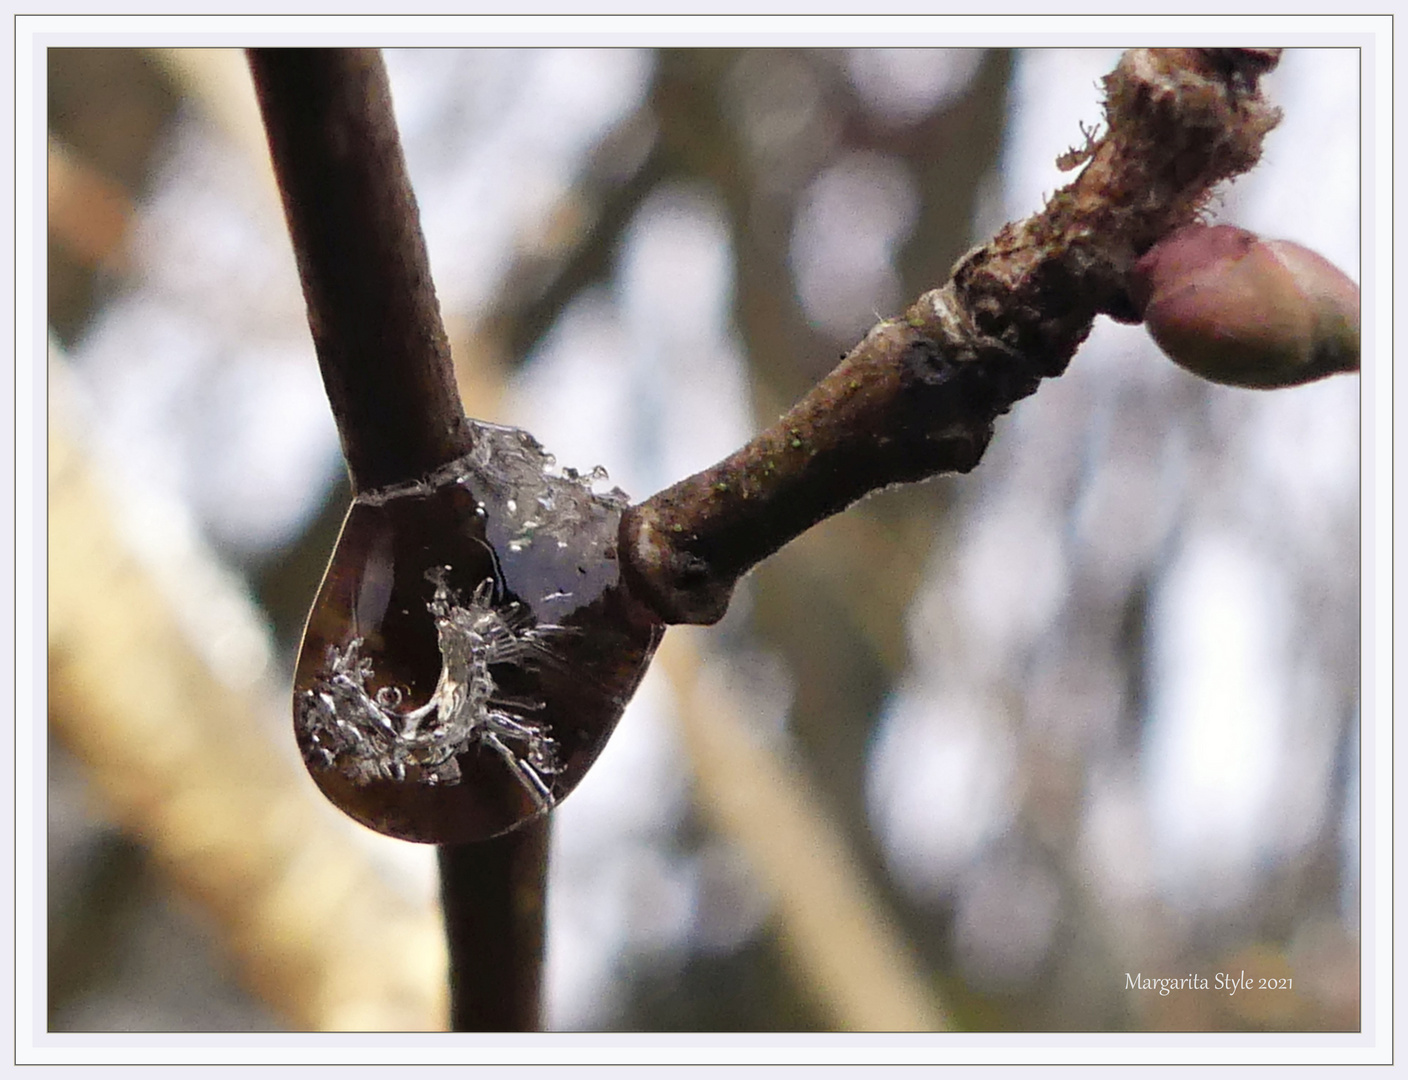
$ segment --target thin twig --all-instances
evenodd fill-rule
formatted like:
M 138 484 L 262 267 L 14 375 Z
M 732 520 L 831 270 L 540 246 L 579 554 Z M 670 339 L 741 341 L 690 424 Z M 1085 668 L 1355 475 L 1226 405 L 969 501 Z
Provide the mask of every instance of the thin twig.
M 1004 228 L 993 241 L 960 259 L 948 284 L 919 298 L 901 318 L 878 323 L 833 372 L 776 424 L 728 459 L 630 508 L 621 524 L 622 563 L 638 592 L 666 622 L 709 624 L 722 617 L 739 576 L 812 525 L 880 487 L 975 468 L 991 438 L 993 421 L 1045 379 L 1062 373 L 1099 313 L 1135 322 L 1124 279 L 1134 259 L 1169 231 L 1194 219 L 1218 183 L 1248 170 L 1258 161 L 1262 139 L 1280 117 L 1259 95 L 1257 78 L 1276 64 L 1279 51 L 1255 49 L 1130 50 L 1105 82 L 1107 134 L 1070 158 L 1088 161 L 1082 173 L 1030 219 Z
M 310 327 L 354 487 L 361 490 L 416 479 L 469 451 L 471 439 L 455 386 L 448 342 L 434 291 L 425 246 L 396 128 L 384 65 L 378 50 L 254 50 L 249 57 L 308 306 Z M 441 849 L 442 897 L 451 952 L 451 1015 L 455 1030 L 530 1030 L 538 1026 L 537 990 L 541 965 L 547 824 L 543 823 L 489 842 Z
M 470 437 L 455 386 L 449 348 L 433 286 L 424 241 L 396 129 L 384 66 L 377 50 L 336 49 L 314 50 L 254 49 L 249 56 L 308 307 L 310 328 L 355 489 L 361 490 L 417 478 L 469 451 Z
M 451 1027 L 457 1031 L 535 1031 L 540 1025 L 541 962 L 524 962 L 543 953 L 544 913 L 549 818 L 541 817 L 508 834 L 481 843 L 443 846 L 439 849 L 442 899 L 450 957 Z

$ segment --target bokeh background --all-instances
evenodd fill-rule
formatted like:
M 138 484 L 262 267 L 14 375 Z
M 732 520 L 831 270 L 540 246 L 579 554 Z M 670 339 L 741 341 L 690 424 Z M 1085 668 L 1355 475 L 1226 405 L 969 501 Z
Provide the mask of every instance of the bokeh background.
M 808 533 L 750 575 L 721 626 L 672 638 L 594 771 L 555 816 L 548 905 L 547 1024 L 561 1030 L 821 1030 L 951 1025 L 966 1030 L 1358 1030 L 1359 1022 L 1360 381 L 1349 376 L 1275 394 L 1212 387 L 1164 361 L 1142 332 L 1102 321 L 1067 373 L 1012 410 L 975 473 L 880 493 Z M 52 1031 L 187 1031 L 436 1028 L 445 1010 L 433 851 L 371 836 L 322 804 L 298 764 L 287 694 L 302 621 L 349 498 L 241 54 L 222 50 L 51 49 L 48 54 L 50 561 L 47 1018 Z M 943 280 L 955 258 L 1065 182 L 1053 161 L 1099 119 L 1099 79 L 1119 58 L 1115 50 L 421 50 L 387 51 L 395 105 L 468 411 L 530 429 L 564 465 L 603 466 L 638 499 L 732 451 L 803 392 L 874 322 Z M 1265 88 L 1286 113 L 1257 170 L 1222 193 L 1210 215 L 1313 247 L 1359 278 L 1359 54 L 1292 49 Z M 1131 991 L 1129 975 L 1291 979 L 1277 992 Z

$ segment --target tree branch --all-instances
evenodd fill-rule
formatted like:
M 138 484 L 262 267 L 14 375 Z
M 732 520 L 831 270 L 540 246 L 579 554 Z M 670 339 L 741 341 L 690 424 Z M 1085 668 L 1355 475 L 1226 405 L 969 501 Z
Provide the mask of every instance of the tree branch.
M 415 479 L 468 452 L 471 439 L 454 383 L 449 348 L 431 278 L 426 250 L 394 120 L 385 70 L 377 49 L 253 49 L 249 57 L 304 290 L 317 355 L 355 490 Z
M 456 389 L 449 348 L 430 274 L 425 244 L 397 133 L 384 65 L 378 50 L 252 50 L 248 53 L 300 272 L 318 359 L 356 491 L 420 478 L 471 450 L 470 434 Z M 547 824 L 543 821 L 486 843 L 441 847 L 442 898 L 449 941 L 452 1026 L 457 1030 L 534 1030 L 538 1021 L 537 999 L 542 953 Z
M 630 508 L 621 524 L 621 558 L 634 589 L 666 622 L 709 624 L 722 617 L 738 577 L 807 528 L 880 487 L 975 468 L 991 438 L 994 420 L 1048 377 L 1061 375 L 1099 313 L 1137 323 L 1124 283 L 1133 261 L 1166 233 L 1197 218 L 1216 184 L 1251 169 L 1280 114 L 1260 97 L 1256 79 L 1277 64 L 1279 49 L 1141 49 L 1128 51 L 1105 81 L 1107 134 L 1066 156 L 1066 164 L 1086 167 L 1035 216 L 1004 228 L 992 241 L 961 258 L 946 285 L 922 296 L 899 318 L 878 323 L 833 372 L 776 424 L 726 460 Z
M 540 1025 L 540 993 L 549 819 L 543 816 L 507 834 L 480 843 L 442 846 L 438 849 L 443 909 L 449 949 L 451 1028 L 456 1031 L 537 1031 Z

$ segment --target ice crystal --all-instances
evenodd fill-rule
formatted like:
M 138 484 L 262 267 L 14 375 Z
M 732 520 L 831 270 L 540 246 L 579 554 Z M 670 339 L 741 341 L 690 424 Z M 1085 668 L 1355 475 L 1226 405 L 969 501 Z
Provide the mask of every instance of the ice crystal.
M 630 595 L 621 579 L 616 547 L 625 496 L 594 490 L 606 474 L 560 469 L 530 434 L 471 421 L 470 452 L 413 481 L 360 492 L 353 501 L 306 626 L 295 679 L 295 731 L 309 774 L 334 803 L 362 823 L 389 835 L 425 843 L 465 843 L 500 835 L 551 808 L 574 788 L 599 752 L 645 669 L 661 628 Z
M 447 583 L 448 565 L 425 571 L 435 590 L 426 606 L 436 629 L 442 668 L 434 690 L 424 706 L 402 710 L 403 691 L 386 686 L 369 695 L 367 687 L 374 677 L 371 659 L 361 656 L 363 638 L 352 638 L 344 649 L 330 643 L 323 670 L 299 697 L 300 718 L 308 737 L 309 754 L 322 767 L 336 769 L 355 783 L 413 778 L 430 785 L 455 784 L 462 778 L 456 757 L 476 743 L 494 750 L 542 810 L 554 804 L 549 779 L 558 772 L 557 744 L 543 727 L 521 714 L 541 709 L 541 703 L 500 698 L 492 670 L 495 665 L 531 663 L 535 655 L 546 655 L 551 636 L 566 632 L 559 626 L 537 623 L 517 601 L 496 608 L 492 578 L 481 582 L 466 605 Z

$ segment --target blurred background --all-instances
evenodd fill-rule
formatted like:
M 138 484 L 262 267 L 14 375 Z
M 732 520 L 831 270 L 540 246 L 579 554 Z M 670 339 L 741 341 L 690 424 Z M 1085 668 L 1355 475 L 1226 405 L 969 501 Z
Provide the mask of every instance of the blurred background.
M 722 625 L 675 632 L 594 770 L 555 816 L 548 905 L 546 1023 L 561 1030 L 1357 1030 L 1359 1023 L 1359 379 L 1349 376 L 1274 394 L 1210 386 L 1164 361 L 1140 329 L 1101 322 L 1067 373 L 1012 410 L 974 473 L 877 494 L 794 542 L 748 577 Z M 51 1031 L 432 1030 L 446 1021 L 433 851 L 372 836 L 324 805 L 297 761 L 287 698 L 302 623 L 350 496 L 241 53 L 223 50 L 51 49 L 48 54 L 50 557 L 47 1014 Z M 1098 81 L 1119 59 L 1115 50 L 388 50 L 397 115 L 468 412 L 529 429 L 567 466 L 602 466 L 637 500 L 725 455 L 800 396 L 874 323 L 943 281 L 955 258 L 1066 182 L 1053 161 L 1100 118 Z M 1359 278 L 1359 57 L 1356 50 L 1290 50 L 1265 90 L 1286 111 L 1260 166 L 1209 207 L 1214 217 L 1311 246 Z M 1127 978 L 1219 974 L 1292 980 L 1285 991 L 1140 993 Z

